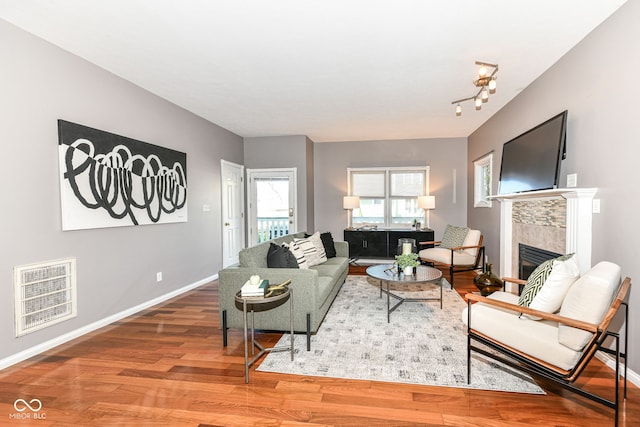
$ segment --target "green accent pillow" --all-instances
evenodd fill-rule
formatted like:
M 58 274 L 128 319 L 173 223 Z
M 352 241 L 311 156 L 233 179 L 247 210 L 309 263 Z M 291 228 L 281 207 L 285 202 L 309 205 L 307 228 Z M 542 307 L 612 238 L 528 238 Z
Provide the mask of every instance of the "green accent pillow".
M 545 261 L 536 268 L 531 274 L 527 280 L 527 282 L 519 298 L 518 305 L 526 307 L 529 307 L 531 303 L 546 281 L 552 270 L 554 261 L 565 261 L 572 257 L 573 253 L 571 254 L 563 255 L 557 258 Z
M 469 230 L 468 228 L 464 227 L 460 227 L 449 225 L 447 225 L 442 239 L 440 245 L 440 247 L 449 249 L 462 246 Z

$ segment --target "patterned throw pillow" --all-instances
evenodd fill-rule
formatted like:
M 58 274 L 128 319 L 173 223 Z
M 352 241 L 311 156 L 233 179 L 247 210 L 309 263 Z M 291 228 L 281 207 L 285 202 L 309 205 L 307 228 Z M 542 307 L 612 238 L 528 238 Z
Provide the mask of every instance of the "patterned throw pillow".
M 288 248 L 294 256 L 296 260 L 300 269 L 309 269 L 309 264 L 305 256 L 304 252 L 300 246 L 296 244 L 295 240 L 288 244 L 285 243 L 281 246 Z
M 529 307 L 531 303 L 542 287 L 551 273 L 554 261 L 565 261 L 573 256 L 573 254 L 569 254 L 556 258 L 545 261 L 536 268 L 531 274 L 527 280 L 527 282 L 519 298 L 518 305 Z
M 310 236 L 309 238 L 315 247 L 318 254 L 318 264 L 326 262 L 328 257 L 327 256 L 324 245 L 319 232 L 317 232 Z
M 449 249 L 462 246 L 469 229 L 465 227 L 460 227 L 449 225 L 447 225 L 442 240 L 441 239 L 440 247 Z
M 299 238 L 295 238 L 293 244 L 299 247 L 303 251 L 304 255 L 309 267 L 314 266 L 320 264 L 320 255 L 313 241 L 309 238 L 305 238 L 303 239 Z M 326 262 L 326 255 L 324 258 Z M 323 251 L 324 254 L 324 248 Z

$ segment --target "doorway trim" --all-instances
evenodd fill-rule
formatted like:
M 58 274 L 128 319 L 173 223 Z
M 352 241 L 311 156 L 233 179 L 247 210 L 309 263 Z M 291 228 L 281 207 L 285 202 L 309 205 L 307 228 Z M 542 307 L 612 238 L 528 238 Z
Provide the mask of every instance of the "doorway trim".
M 222 251 L 222 267 L 224 268 L 239 262 L 238 254 L 241 249 L 245 247 L 245 231 L 246 227 L 245 218 L 245 191 L 244 166 L 228 161 L 221 159 L 221 179 L 220 183 L 221 211 L 220 219 Z M 236 201 L 236 209 L 232 209 L 228 204 L 228 199 L 225 176 L 234 171 L 239 178 L 239 182 L 234 186 L 233 195 Z M 233 234 L 236 240 L 231 243 L 229 230 L 230 226 L 239 232 Z M 232 217 L 228 217 L 230 212 L 232 212 Z
M 256 232 L 257 216 L 256 196 L 253 187 L 254 178 L 281 178 L 285 177 L 289 179 L 289 192 L 290 206 L 293 210 L 289 218 L 289 234 L 297 232 L 298 216 L 297 191 L 297 168 L 273 168 L 247 169 L 247 182 L 246 186 L 247 190 L 247 217 L 248 245 L 256 245 L 258 236 Z

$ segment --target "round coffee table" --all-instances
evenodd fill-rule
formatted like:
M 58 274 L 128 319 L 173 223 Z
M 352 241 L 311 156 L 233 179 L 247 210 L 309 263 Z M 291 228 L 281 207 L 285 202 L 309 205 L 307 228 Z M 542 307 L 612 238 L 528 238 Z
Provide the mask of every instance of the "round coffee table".
M 398 273 L 396 266 L 386 264 L 370 266 L 366 270 L 367 275 L 380 281 L 380 297 L 384 291 L 387 295 L 387 300 L 388 322 L 390 322 L 390 314 L 404 302 L 431 301 L 440 301 L 440 307 L 442 310 L 443 299 L 442 272 L 435 268 L 421 265 L 416 268 L 416 274 L 408 276 L 403 273 Z M 439 283 L 440 285 L 440 298 L 404 298 L 391 292 L 390 287 L 390 283 L 404 285 L 430 283 Z M 390 301 L 391 296 L 398 300 L 392 307 Z M 383 288 L 383 282 L 386 282 L 386 289 Z

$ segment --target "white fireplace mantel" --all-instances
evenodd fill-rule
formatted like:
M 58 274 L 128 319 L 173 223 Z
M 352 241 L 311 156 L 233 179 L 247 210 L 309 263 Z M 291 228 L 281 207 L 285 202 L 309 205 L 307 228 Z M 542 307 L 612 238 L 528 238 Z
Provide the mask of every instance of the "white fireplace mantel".
M 546 190 L 491 196 L 492 200 L 498 200 L 501 204 L 500 237 L 500 273 L 502 277 L 513 277 L 512 254 L 513 249 L 512 240 L 512 206 L 514 201 L 531 201 L 555 199 L 563 198 L 567 200 L 566 225 L 566 248 L 565 253 L 576 253 L 581 275 L 591 268 L 592 213 L 593 207 L 593 198 L 598 188 L 562 188 L 558 189 Z

